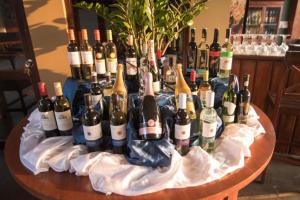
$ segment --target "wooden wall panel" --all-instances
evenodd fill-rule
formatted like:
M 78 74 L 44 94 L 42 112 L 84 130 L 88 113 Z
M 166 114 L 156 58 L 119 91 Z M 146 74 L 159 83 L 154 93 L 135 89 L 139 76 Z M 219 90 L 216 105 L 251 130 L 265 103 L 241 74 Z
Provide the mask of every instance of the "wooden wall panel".
M 240 69 L 240 65 L 241 63 L 239 59 L 233 59 L 232 68 L 232 74 L 234 74 L 238 76 L 239 76 Z
M 270 87 L 269 91 L 274 94 L 276 94 L 279 88 L 279 86 L 284 76 L 285 68 L 285 67 L 282 61 L 275 61 L 273 62 L 272 73 Z
M 250 74 L 249 89 L 252 95 L 253 93 L 253 89 L 255 73 L 256 65 L 257 62 L 254 60 L 241 60 L 240 70 L 239 75 L 239 80 L 241 88 L 242 86 L 242 82 L 243 74 Z
M 296 116 L 293 115 L 281 114 L 278 123 L 278 127 L 276 131 L 277 141 L 277 152 L 282 153 L 289 153 L 289 146 L 291 142 L 293 134 L 296 121 Z
M 296 120 L 295 126 L 293 134 L 292 142 L 291 146 L 290 151 L 289 153 L 297 155 L 300 155 L 300 116 L 298 116 Z

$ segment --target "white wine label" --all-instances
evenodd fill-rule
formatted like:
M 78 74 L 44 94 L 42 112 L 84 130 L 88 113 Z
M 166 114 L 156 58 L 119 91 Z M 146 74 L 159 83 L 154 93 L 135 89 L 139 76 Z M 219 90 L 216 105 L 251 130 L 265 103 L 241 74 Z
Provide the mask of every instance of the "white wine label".
M 227 109 L 227 113 L 230 115 L 233 115 L 236 107 L 236 104 L 235 104 L 231 102 L 226 101 L 225 103 L 224 101 L 224 107 L 228 108 Z
M 79 52 L 81 53 L 82 64 L 93 64 L 93 56 L 92 51 L 83 51 Z
M 73 125 L 71 113 L 71 111 L 69 110 L 62 112 L 55 112 L 55 116 L 58 128 L 61 131 L 66 131 L 72 129 Z
M 83 125 L 83 129 L 85 138 L 87 140 L 97 140 L 101 138 L 102 136 L 102 134 L 101 123 L 98 124 L 93 126 L 87 126 Z
M 234 122 L 234 117 L 236 116 L 232 115 L 223 115 L 223 120 L 225 123 L 229 123 Z
M 95 106 L 99 103 L 101 103 L 100 100 L 102 100 L 102 95 L 93 95 L 91 96 L 92 98 L 92 105 Z
M 126 58 L 126 71 L 127 75 L 136 75 L 137 73 L 137 58 Z
M 43 130 L 48 131 L 52 130 L 57 129 L 56 121 L 55 120 L 54 112 L 53 111 L 49 111 L 47 112 L 40 112 L 41 122 Z
M 190 133 L 191 125 L 190 123 L 186 125 L 181 125 L 175 124 L 175 138 L 179 140 L 185 140 L 189 138 L 190 138 Z
M 80 55 L 78 51 L 76 52 L 68 52 L 69 64 L 71 65 L 75 65 L 75 67 L 80 67 Z
M 99 60 L 95 60 L 95 65 L 97 74 L 102 74 L 102 75 L 106 73 L 106 70 L 105 59 L 101 59 Z
M 220 69 L 223 70 L 231 70 L 232 66 L 232 57 L 220 57 Z
M 153 91 L 155 92 L 159 92 L 160 90 L 160 82 L 158 81 L 154 82 L 153 83 Z
M 113 126 L 115 125 L 110 125 L 111 131 L 111 135 L 113 140 L 122 140 L 126 138 L 126 124 L 122 124 L 124 125 Z
M 117 58 L 107 58 L 107 69 L 112 73 L 116 73 L 117 71 L 117 67 L 118 61 L 117 63 Z
M 195 92 L 192 92 L 192 95 L 197 95 L 197 91 L 193 91 Z
M 205 102 L 206 98 L 207 91 L 200 91 L 200 100 L 203 102 Z
M 214 137 L 216 134 L 217 122 L 209 123 L 208 123 L 204 121 L 203 120 L 202 136 L 205 137 Z

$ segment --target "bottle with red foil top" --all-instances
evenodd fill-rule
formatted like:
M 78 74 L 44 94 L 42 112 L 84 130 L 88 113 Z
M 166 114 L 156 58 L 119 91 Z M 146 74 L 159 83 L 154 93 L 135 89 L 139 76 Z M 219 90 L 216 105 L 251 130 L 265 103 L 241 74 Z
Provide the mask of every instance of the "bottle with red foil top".
M 157 67 L 155 52 L 154 47 L 154 40 L 149 40 L 148 53 L 149 70 L 152 74 L 153 80 L 153 89 L 156 94 L 160 92 L 160 86 L 159 73 Z
M 196 71 L 194 70 L 192 70 L 190 76 L 190 84 L 189 84 L 192 94 L 193 95 L 197 95 L 198 89 L 196 82 Z
M 219 70 L 220 60 L 220 56 L 221 48 L 219 43 L 218 42 L 219 31 L 220 30 L 216 29 L 214 31 L 214 38 L 213 42 L 210 46 L 209 59 L 209 77 L 212 78 L 217 77 L 217 74 Z
M 105 79 L 106 69 L 105 53 L 105 49 L 101 42 L 100 37 L 100 31 L 97 29 L 95 29 L 94 32 L 94 36 L 95 42 L 93 48 L 93 52 L 95 65 L 95 69 L 97 73 L 97 78 L 100 79 Z
M 87 29 L 81 29 L 82 42 L 80 47 L 81 61 L 81 65 L 82 75 L 84 80 L 90 80 L 91 78 L 91 73 L 93 70 L 94 63 L 93 56 L 93 49 L 91 45 L 89 44 L 88 40 L 88 36 Z
M 152 73 L 148 72 L 145 75 L 145 88 L 144 97 L 140 107 L 139 114 L 139 135 L 141 139 L 148 140 L 157 140 L 162 138 L 162 125 L 161 121 L 159 105 L 157 103 L 154 94 L 152 83 Z
M 50 137 L 59 135 L 59 131 L 58 131 L 54 113 L 54 107 L 52 102 L 48 96 L 47 90 L 46 89 L 46 85 L 44 82 L 40 82 L 38 85 L 41 98 L 38 103 L 38 110 L 40 114 L 40 119 L 42 127 L 46 135 L 46 137 Z
M 160 89 L 163 90 L 163 85 L 164 87 L 163 82 L 163 64 L 161 58 L 161 51 L 159 48 L 156 53 L 157 64 L 159 72 L 160 84 Z

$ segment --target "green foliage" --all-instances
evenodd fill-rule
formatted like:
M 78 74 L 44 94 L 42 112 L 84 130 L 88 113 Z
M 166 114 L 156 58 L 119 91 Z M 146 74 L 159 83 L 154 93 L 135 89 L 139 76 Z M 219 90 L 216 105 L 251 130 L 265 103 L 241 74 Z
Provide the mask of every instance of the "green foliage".
M 163 54 L 164 54 L 168 46 L 173 39 L 178 37 L 180 32 L 189 25 L 192 24 L 194 19 L 205 7 L 207 0 L 119 0 L 115 3 L 107 6 L 99 2 L 89 3 L 82 1 L 74 5 L 76 6 L 91 11 L 95 12 L 100 16 L 104 18 L 107 24 L 105 24 L 117 34 L 118 42 L 125 44 L 129 34 L 133 35 L 134 39 L 134 46 L 139 56 L 141 53 L 142 43 L 150 38 L 155 40 L 156 48 L 161 49 Z M 168 38 L 168 42 L 164 45 L 164 38 Z

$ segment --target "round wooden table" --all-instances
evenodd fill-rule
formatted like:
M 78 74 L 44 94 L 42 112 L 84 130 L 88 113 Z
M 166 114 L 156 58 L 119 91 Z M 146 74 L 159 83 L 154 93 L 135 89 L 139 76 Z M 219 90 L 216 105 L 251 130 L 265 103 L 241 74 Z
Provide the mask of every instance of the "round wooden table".
M 159 192 L 133 197 L 123 196 L 114 194 L 107 196 L 101 193 L 93 191 L 93 190 L 88 177 L 79 177 L 73 174 L 67 172 L 63 173 L 58 173 L 51 170 L 48 172 L 39 174 L 35 176 L 22 165 L 19 158 L 19 152 L 20 138 L 23 128 L 27 122 L 27 118 L 24 118 L 11 132 L 7 140 L 5 148 L 5 160 L 12 175 L 18 183 L 29 192 L 40 199 L 68 199 L 72 200 L 85 199 L 90 200 L 109 199 L 113 200 L 132 199 L 140 200 L 141 199 L 185 199 L 189 200 L 194 199 L 225 199 L 237 199 L 238 191 L 253 181 L 267 166 L 272 156 L 275 144 L 275 132 L 272 124 L 269 118 L 258 108 L 253 106 L 260 117 L 260 121 L 266 130 L 266 134 L 261 135 L 255 138 L 255 140 L 251 147 L 252 157 L 245 160 L 245 166 L 219 180 L 206 184 L 194 187 L 179 189 L 167 189 Z

